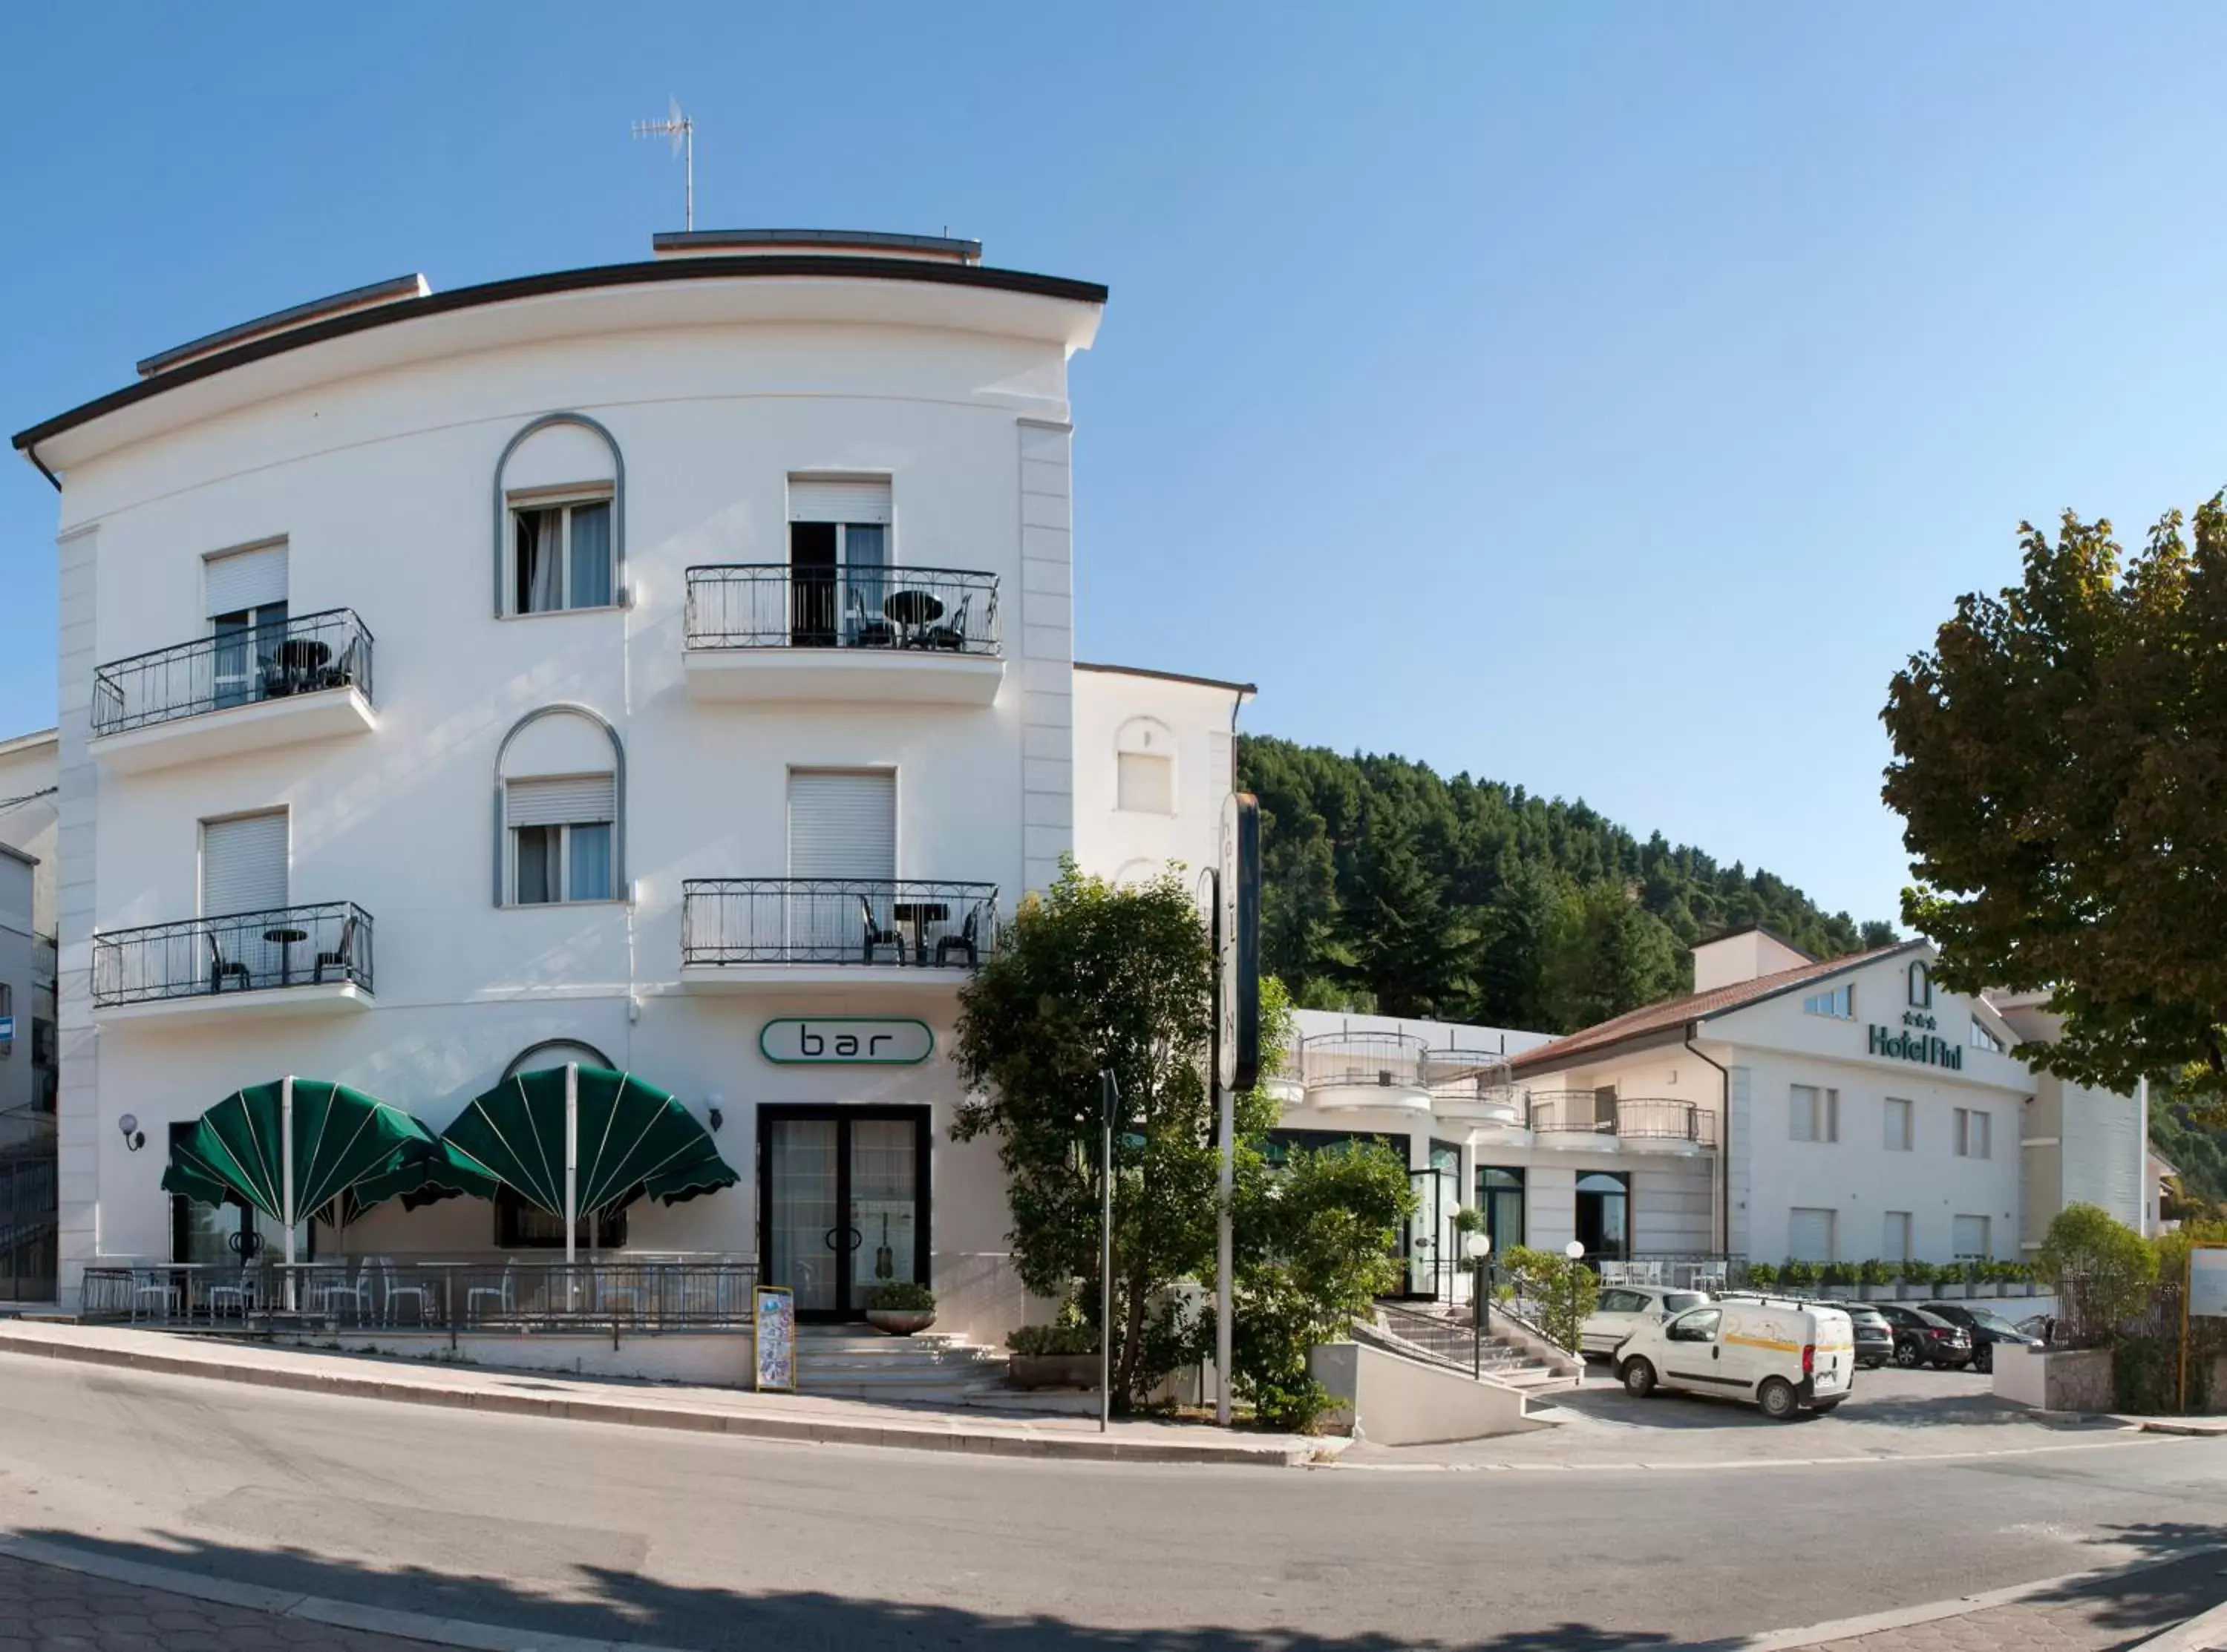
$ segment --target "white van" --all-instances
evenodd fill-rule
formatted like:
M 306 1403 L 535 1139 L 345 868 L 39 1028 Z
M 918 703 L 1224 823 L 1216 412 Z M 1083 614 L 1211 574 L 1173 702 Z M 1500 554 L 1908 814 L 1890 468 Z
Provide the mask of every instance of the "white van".
M 1748 1297 L 1716 1301 L 1655 1323 L 1641 1323 L 1612 1354 L 1614 1370 L 1630 1394 L 1643 1399 L 1660 1387 L 1720 1394 L 1756 1403 L 1773 1419 L 1788 1420 L 1805 1407 L 1822 1413 L 1833 1410 L 1852 1388 L 1855 1355 L 1852 1320 L 1837 1306 Z

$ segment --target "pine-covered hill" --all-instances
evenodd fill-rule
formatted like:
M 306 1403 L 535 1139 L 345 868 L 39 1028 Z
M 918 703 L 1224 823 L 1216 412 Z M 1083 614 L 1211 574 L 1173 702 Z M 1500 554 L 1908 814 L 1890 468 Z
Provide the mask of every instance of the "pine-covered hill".
M 1464 774 L 1445 780 L 1426 765 L 1390 756 L 1344 756 L 1271 737 L 1245 737 L 1240 743 L 1240 786 L 1260 797 L 1262 821 L 1264 967 L 1282 978 L 1301 1005 L 1568 1032 L 1690 987 L 1690 945 L 1745 924 L 1762 923 L 1821 958 L 1892 941 L 1892 926 L 1826 914 L 1798 890 L 1768 872 L 1720 864 L 1702 852 L 1653 836 L 1643 842 L 1581 803 L 1546 799 Z

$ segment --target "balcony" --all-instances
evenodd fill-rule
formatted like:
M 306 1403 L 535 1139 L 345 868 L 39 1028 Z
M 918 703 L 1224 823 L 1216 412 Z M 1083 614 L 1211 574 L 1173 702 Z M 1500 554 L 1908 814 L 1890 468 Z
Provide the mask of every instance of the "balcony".
M 999 632 L 999 577 L 983 572 L 895 566 L 797 570 L 784 564 L 699 566 L 687 570 L 684 666 L 691 695 L 709 701 L 834 701 L 986 706 L 995 699 L 1005 670 Z
M 1526 1119 L 1539 1145 L 1586 1151 L 1621 1151 L 1688 1154 L 1713 1150 L 1717 1145 L 1716 1113 L 1691 1102 L 1675 1099 L 1621 1098 L 1608 1091 L 1529 1092 L 1526 1104 Z
M 716 992 L 861 985 L 948 990 L 992 954 L 998 939 L 998 887 L 995 883 L 914 880 L 755 878 L 685 880 L 683 886 L 682 982 L 692 989 Z
M 1528 1141 L 1527 1119 L 1505 1056 L 1496 1052 L 1433 1049 L 1426 1051 L 1422 1075 L 1434 1117 L 1467 1124 L 1487 1133 L 1485 1138 L 1496 1145 L 1522 1145 Z
M 93 937 L 93 997 L 96 1020 L 299 1015 L 367 1008 L 373 1003 L 373 923 L 371 915 L 353 903 L 341 902 L 182 921 L 98 934 Z
M 1428 1053 L 1423 1040 L 1409 1035 L 1382 1032 L 1338 1032 L 1305 1037 L 1299 1042 L 1299 1076 L 1307 1105 L 1325 1111 L 1354 1110 L 1429 1111 L 1432 1095 L 1425 1075 Z
M 353 611 L 342 608 L 158 649 L 104 665 L 95 671 L 91 718 L 93 754 L 115 771 L 134 774 L 214 757 L 366 732 L 375 728 L 372 635 Z

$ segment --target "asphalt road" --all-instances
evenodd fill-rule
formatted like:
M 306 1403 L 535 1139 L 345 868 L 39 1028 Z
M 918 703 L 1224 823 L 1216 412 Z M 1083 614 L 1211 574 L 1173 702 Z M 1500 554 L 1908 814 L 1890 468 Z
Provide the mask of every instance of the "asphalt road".
M 1352 1649 L 1433 1646 L 1585 1652 L 1809 1624 L 2061 1574 L 2196 1541 L 2227 1541 L 2227 1442 L 2088 1434 L 1975 1458 L 1675 1468 L 1402 1472 L 1100 1466 L 766 1443 L 340 1400 L 0 1355 L 0 1523 L 22 1534 L 284 1589 L 540 1630 L 705 1649 L 860 1649 L 982 1646 Z M 1695 1413 L 1668 1412 L 1690 1454 Z

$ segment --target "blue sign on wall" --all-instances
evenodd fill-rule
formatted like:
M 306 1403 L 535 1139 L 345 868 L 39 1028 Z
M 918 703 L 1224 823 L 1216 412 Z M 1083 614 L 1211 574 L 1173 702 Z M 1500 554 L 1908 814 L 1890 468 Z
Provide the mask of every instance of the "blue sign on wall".
M 11 1044 L 15 1038 L 15 1018 L 11 1016 L 0 1016 L 0 1045 Z

